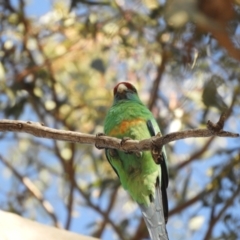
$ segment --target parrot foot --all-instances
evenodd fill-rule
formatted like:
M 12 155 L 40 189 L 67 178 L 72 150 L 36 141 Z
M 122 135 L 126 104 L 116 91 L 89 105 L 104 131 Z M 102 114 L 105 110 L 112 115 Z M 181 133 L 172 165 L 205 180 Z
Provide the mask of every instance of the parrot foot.
M 153 142 L 152 147 L 151 153 L 154 160 L 156 164 L 160 164 L 164 159 L 163 158 L 162 151 L 162 147 L 158 148 L 160 147 L 154 145 L 154 144 Z M 159 137 L 163 136 L 162 135 L 159 131 L 156 136 Z
M 127 154 L 135 154 L 138 158 L 142 157 L 142 152 L 137 152 L 127 151 L 123 151 Z M 126 141 L 131 140 L 133 140 L 129 137 L 123 137 L 120 144 L 121 144 L 122 147 Z
M 129 137 L 123 137 L 120 144 L 123 145 L 126 141 L 131 140 L 133 140 Z
M 104 147 L 100 147 L 98 144 L 99 137 L 102 136 L 107 136 L 103 133 L 97 133 L 96 136 L 95 147 L 100 150 L 103 149 L 104 149 Z

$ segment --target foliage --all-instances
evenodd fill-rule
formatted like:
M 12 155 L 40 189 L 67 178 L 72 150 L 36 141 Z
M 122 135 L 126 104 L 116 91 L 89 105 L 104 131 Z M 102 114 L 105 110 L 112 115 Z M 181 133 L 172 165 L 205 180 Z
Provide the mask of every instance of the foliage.
M 63 2 L 57 0 L 48 13 L 37 18 L 27 14 L 28 1 L 20 0 L 15 2 L 8 0 L 0 5 L 1 18 L 0 31 L 1 58 L 0 69 L 0 117 L 42 122 L 46 126 L 94 134 L 101 132 L 105 115 L 111 104 L 113 86 L 120 80 L 128 80 L 137 86 L 141 97 L 153 112 L 161 126 L 163 134 L 188 128 L 203 127 L 208 119 L 217 120 L 222 111 L 229 111 L 230 116 L 224 129 L 239 132 L 240 97 L 239 66 L 239 2 L 226 0 L 208 2 L 188 0 L 158 1 L 154 0 L 138 1 L 74 1 L 68 6 Z M 119 185 L 119 181 L 105 159 L 103 152 L 89 146 L 39 139 L 23 134 L 0 133 L 2 183 L 1 190 L 1 205 L 3 209 L 40 221 L 104 239 L 142 239 L 149 236 L 136 206 Z M 211 138 L 207 139 L 193 139 L 176 142 L 167 146 L 171 179 L 169 188 L 170 216 L 168 227 L 170 239 L 238 239 L 240 218 L 235 209 L 239 208 L 239 151 L 239 140 Z

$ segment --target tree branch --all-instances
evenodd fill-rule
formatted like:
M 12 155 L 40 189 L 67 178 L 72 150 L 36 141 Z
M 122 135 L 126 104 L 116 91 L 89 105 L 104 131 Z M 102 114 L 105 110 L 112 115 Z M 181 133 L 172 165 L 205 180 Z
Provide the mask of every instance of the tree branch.
M 207 149 L 208 149 L 215 138 L 214 137 L 213 135 L 212 137 L 208 139 L 208 140 L 201 149 L 196 152 L 195 152 L 186 160 L 180 163 L 176 166 L 174 168 L 175 171 L 178 171 L 187 165 L 196 160 L 204 154 Z
M 33 183 L 28 177 L 23 176 L 6 160 L 0 155 L 0 161 L 6 166 L 10 169 L 15 176 L 28 190 L 40 203 L 45 210 L 52 219 L 54 223 L 55 226 L 59 228 L 62 228 L 61 225 L 58 220 L 56 215 L 55 214 L 53 206 L 46 200 L 44 198 L 41 192 Z
M 156 100 L 158 96 L 158 92 L 160 83 L 161 82 L 163 73 L 165 69 L 165 65 L 167 60 L 167 52 L 164 50 L 162 54 L 162 60 L 159 66 L 158 65 L 157 73 L 156 77 L 154 81 L 151 93 L 148 105 L 149 109 L 152 110 L 154 106 Z
M 240 187 L 238 186 L 236 190 L 232 196 L 227 200 L 225 204 L 220 211 L 215 217 L 214 214 L 214 210 L 213 210 L 209 224 L 209 227 L 204 238 L 204 240 L 210 239 L 211 237 L 212 231 L 215 225 L 222 216 L 225 211 L 226 211 L 228 207 L 232 205 L 235 198 L 236 198 L 240 191 Z
M 108 207 L 106 211 L 104 212 L 105 216 L 103 216 L 104 218 L 102 222 L 101 223 L 99 228 L 94 236 L 100 238 L 101 238 L 102 235 L 105 229 L 107 224 L 108 224 L 108 219 L 114 205 L 116 201 L 118 188 L 119 187 L 115 188 L 111 194 L 109 204 L 108 202 Z
M 128 140 L 124 142 L 120 139 L 107 136 L 97 136 L 76 132 L 55 129 L 46 127 L 41 124 L 33 122 L 29 122 L 14 120 L 0 120 L 0 132 L 23 132 L 31 134 L 38 137 L 72 142 L 76 143 L 89 144 L 94 144 L 100 148 L 109 148 L 118 149 L 122 151 L 129 151 L 133 152 L 146 151 L 151 149 L 154 147 L 158 147 L 160 148 L 164 145 L 170 142 L 182 139 L 189 138 L 209 137 L 213 136 L 224 137 L 233 137 L 231 138 L 239 137 L 239 134 L 225 131 L 222 130 L 225 117 L 226 116 L 222 115 L 217 123 L 215 124 L 208 120 L 207 129 L 194 129 L 177 132 L 170 133 L 164 136 L 155 136 L 151 138 L 138 141 L 139 140 Z

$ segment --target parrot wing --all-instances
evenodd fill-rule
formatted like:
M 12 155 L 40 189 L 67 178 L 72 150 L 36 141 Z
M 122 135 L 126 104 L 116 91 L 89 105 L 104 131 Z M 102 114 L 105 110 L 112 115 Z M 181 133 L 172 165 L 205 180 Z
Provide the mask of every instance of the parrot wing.
M 167 160 L 165 152 L 164 148 L 160 154 L 159 159 L 161 159 L 159 165 L 160 163 L 161 169 L 161 189 L 162 195 L 163 209 L 164 213 L 165 223 L 167 223 L 168 219 L 168 202 L 167 193 L 166 188 L 167 190 L 169 180 L 168 173 L 167 164 Z M 155 136 L 156 134 L 151 120 L 148 120 L 147 122 L 147 126 L 151 136 Z
M 118 172 L 117 171 L 112 164 L 111 161 L 110 151 L 113 153 L 115 153 L 116 150 L 114 149 L 105 149 L 105 154 L 108 161 L 111 166 L 117 175 L 119 179 L 120 178 Z
M 168 218 L 168 202 L 166 189 L 168 185 L 168 174 L 166 162 L 166 156 L 163 150 L 161 153 L 161 159 L 160 163 L 161 169 L 161 187 L 160 184 L 159 179 L 158 177 L 155 186 L 155 195 L 151 201 L 150 205 L 148 206 L 147 206 L 140 204 L 139 205 L 141 209 L 143 217 L 148 229 L 150 236 L 152 240 L 169 240 L 168 236 L 165 223 L 167 222 Z M 150 119 L 147 122 L 147 126 L 151 136 L 155 136 L 156 134 L 152 123 Z

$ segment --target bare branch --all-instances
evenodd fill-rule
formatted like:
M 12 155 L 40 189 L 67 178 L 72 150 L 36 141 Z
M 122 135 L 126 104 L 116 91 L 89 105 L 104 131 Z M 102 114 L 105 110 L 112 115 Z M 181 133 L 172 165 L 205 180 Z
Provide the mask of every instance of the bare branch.
M 222 130 L 223 125 L 224 115 L 222 115 L 219 121 L 215 124 L 209 121 L 208 120 L 207 129 L 196 129 L 186 130 L 178 132 L 174 132 L 161 137 L 155 136 L 151 138 L 138 141 L 139 140 L 130 140 L 122 142 L 121 139 L 105 136 L 97 136 L 76 132 L 71 131 L 59 130 L 43 126 L 43 125 L 38 123 L 21 121 L 15 120 L 0 120 L 0 131 L 5 132 L 5 131 L 14 132 L 23 132 L 31 134 L 38 137 L 72 142 L 76 143 L 89 144 L 94 144 L 100 148 L 109 148 L 118 149 L 123 151 L 127 151 L 136 152 L 149 150 L 154 147 L 158 147 L 160 148 L 164 145 L 170 142 L 182 139 L 189 138 L 195 138 L 216 136 L 221 137 L 233 137 L 231 138 L 239 137 L 239 134 L 225 131 Z
M 53 206 L 47 201 L 44 198 L 41 192 L 40 191 L 33 183 L 28 177 L 23 176 L 6 160 L 0 155 L 0 160 L 3 164 L 7 166 L 16 177 L 17 179 L 21 181 L 23 185 L 25 185 L 29 192 L 40 202 L 42 206 L 48 214 L 52 219 L 54 221 L 54 225 L 59 228 L 62 228 L 60 223 L 59 223 L 56 215 L 55 215 Z
M 203 155 L 210 146 L 213 141 L 215 138 L 216 137 L 212 137 L 207 140 L 201 149 L 195 152 L 186 160 L 178 164 L 175 168 L 176 172 L 177 171 L 181 169 L 192 162 L 196 160 Z
M 214 209 L 215 209 L 214 207 L 212 213 L 211 218 L 209 223 L 209 227 L 204 238 L 204 240 L 210 239 L 211 237 L 212 231 L 214 227 L 218 221 L 222 216 L 227 209 L 228 207 L 232 205 L 235 198 L 236 198 L 240 191 L 240 187 L 238 186 L 236 190 L 232 196 L 227 200 L 225 204 L 220 211 L 215 217 L 214 214 Z M 215 208 L 215 205 L 214 206 Z
M 94 236 L 100 238 L 101 238 L 102 235 L 107 224 L 108 224 L 108 220 L 110 213 L 111 212 L 116 200 L 117 196 L 117 194 L 118 188 L 115 188 L 111 194 L 110 201 L 109 201 L 107 209 L 105 213 L 103 214 L 105 214 L 103 222 L 101 223 L 99 228 Z
M 167 52 L 165 51 L 163 51 L 162 56 L 162 61 L 158 67 L 157 71 L 157 75 L 154 81 L 154 82 L 151 93 L 148 105 L 149 109 L 152 110 L 156 101 L 158 94 L 159 86 L 161 82 L 163 73 L 165 68 L 165 66 L 167 59 Z

